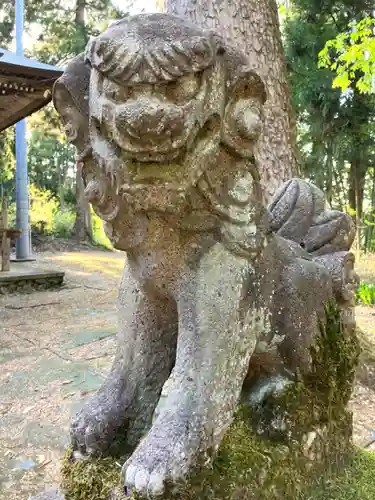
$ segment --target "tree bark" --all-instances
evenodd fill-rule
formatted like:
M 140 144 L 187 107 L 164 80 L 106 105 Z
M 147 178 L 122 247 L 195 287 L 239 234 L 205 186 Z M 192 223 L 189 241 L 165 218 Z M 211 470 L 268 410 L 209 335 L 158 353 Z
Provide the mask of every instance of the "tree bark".
M 355 211 L 360 219 L 362 217 L 364 188 L 366 173 L 366 169 L 362 168 L 360 160 L 355 159 L 350 163 L 349 178 L 349 191 L 348 195 L 350 208 Z
M 84 194 L 84 185 L 80 169 L 77 165 L 76 174 L 76 218 L 72 232 L 72 236 L 79 242 L 88 240 L 91 241 L 93 240 L 90 205 Z
M 374 247 L 373 237 L 374 233 L 375 215 L 375 168 L 373 168 L 372 177 L 371 200 L 371 205 L 370 212 L 368 218 L 369 223 L 366 229 L 365 248 L 365 252 L 373 251 Z
M 76 218 L 73 229 L 73 237 L 78 241 L 92 241 L 92 231 L 90 206 L 84 195 L 84 186 L 80 168 L 77 164 L 76 173 Z M 88 40 L 86 29 L 86 14 L 87 0 L 76 0 L 75 9 L 75 23 L 77 28 L 80 32 L 85 45 Z
M 354 211 L 353 219 L 356 225 L 356 237 L 355 241 L 356 251 L 356 258 L 359 262 L 361 239 L 361 222 L 363 210 L 364 182 L 365 182 L 366 170 L 362 168 L 361 162 L 359 159 L 355 159 L 350 163 L 349 178 L 349 191 L 348 195 L 350 208 Z
M 86 0 L 76 0 L 75 15 L 75 24 L 79 26 L 83 29 L 85 29 L 86 6 Z
M 299 172 L 296 142 L 296 128 L 291 106 L 286 67 L 280 32 L 277 6 L 275 0 L 165 0 L 164 7 L 165 11 L 188 19 L 201 26 L 216 30 L 229 41 L 234 42 L 236 46 L 240 46 L 248 56 L 250 65 L 263 79 L 267 88 L 268 99 L 265 108 L 265 119 L 264 128 L 255 153 L 267 202 L 281 183 Z

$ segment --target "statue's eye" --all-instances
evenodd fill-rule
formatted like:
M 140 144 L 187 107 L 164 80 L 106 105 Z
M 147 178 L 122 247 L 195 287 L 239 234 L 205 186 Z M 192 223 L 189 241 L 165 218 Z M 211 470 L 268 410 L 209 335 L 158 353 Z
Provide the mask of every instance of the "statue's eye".
M 181 103 L 186 102 L 194 98 L 198 92 L 200 88 L 201 84 L 201 74 L 190 74 L 185 76 L 184 76 L 173 82 L 167 84 L 166 92 L 166 96 L 169 100 L 177 103 Z
M 68 142 L 73 142 L 77 137 L 78 133 L 76 127 L 75 128 L 71 122 L 67 122 L 64 127 L 64 129 Z

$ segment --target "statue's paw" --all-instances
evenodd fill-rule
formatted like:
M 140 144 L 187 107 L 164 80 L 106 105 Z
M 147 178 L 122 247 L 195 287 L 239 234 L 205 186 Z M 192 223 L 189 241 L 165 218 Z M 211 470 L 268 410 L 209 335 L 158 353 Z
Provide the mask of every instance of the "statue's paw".
M 123 472 L 125 491 L 128 495 L 134 491 L 139 495 L 146 498 L 156 498 L 164 494 L 167 486 L 172 487 L 185 479 L 193 466 L 199 450 L 199 441 L 186 431 L 186 425 L 156 424 L 150 431 L 149 435 L 143 440 L 133 454 L 123 466 Z
M 146 468 L 139 464 L 132 463 L 124 466 L 125 486 L 125 494 L 130 495 L 134 490 L 139 495 L 146 498 L 156 498 L 162 496 L 165 491 L 165 485 L 168 480 L 168 475 L 166 470 L 159 469 L 151 472 Z
M 71 423 L 71 430 L 70 432 L 73 451 L 86 456 L 97 456 L 107 452 L 114 444 L 114 438 L 120 433 L 124 441 L 126 436 L 126 413 L 124 410 L 124 405 L 119 401 L 114 402 L 107 399 L 95 398 L 89 400 L 86 404 L 74 418 Z
M 108 438 L 105 434 L 102 418 L 93 411 L 88 408 L 84 408 L 73 420 L 71 424 L 71 441 L 75 458 L 79 458 L 80 455 L 88 456 L 95 456 L 101 454 L 108 445 Z

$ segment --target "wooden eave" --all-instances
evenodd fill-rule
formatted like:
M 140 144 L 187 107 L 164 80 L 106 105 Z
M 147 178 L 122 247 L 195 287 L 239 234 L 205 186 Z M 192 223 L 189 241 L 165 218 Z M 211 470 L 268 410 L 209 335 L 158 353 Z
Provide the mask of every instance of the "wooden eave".
M 0 132 L 40 109 L 50 102 L 52 98 L 52 88 L 55 80 L 64 72 L 58 68 L 40 63 L 36 61 L 22 57 L 7 51 L 0 49 Z

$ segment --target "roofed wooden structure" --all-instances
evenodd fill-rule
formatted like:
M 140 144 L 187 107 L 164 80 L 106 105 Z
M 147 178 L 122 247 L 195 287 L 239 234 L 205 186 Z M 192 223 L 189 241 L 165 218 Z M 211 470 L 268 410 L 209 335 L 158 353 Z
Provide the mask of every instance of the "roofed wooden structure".
M 0 132 L 43 107 L 51 101 L 52 95 L 52 88 L 56 79 L 62 74 L 63 70 L 37 61 L 20 56 L 0 48 Z

